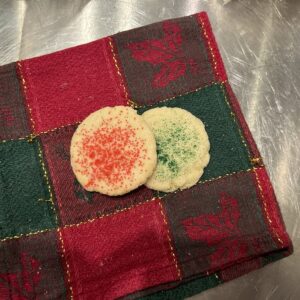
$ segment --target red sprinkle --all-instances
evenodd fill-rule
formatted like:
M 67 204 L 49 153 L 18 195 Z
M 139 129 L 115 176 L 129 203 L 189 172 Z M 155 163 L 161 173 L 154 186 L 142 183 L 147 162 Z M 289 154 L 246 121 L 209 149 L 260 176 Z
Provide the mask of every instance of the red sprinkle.
M 108 122 L 103 122 L 102 127 L 94 131 L 89 131 L 82 129 L 83 138 L 78 142 L 79 150 L 79 157 L 76 162 L 80 166 L 78 170 L 81 174 L 86 175 L 89 179 L 88 183 L 85 186 L 85 188 L 98 186 L 100 180 L 110 185 L 119 186 L 124 186 L 124 180 L 128 180 L 128 179 L 136 166 L 143 171 L 144 161 L 146 159 L 147 152 L 144 141 L 136 136 L 136 129 L 128 124 L 126 128 L 116 127 L 110 127 Z

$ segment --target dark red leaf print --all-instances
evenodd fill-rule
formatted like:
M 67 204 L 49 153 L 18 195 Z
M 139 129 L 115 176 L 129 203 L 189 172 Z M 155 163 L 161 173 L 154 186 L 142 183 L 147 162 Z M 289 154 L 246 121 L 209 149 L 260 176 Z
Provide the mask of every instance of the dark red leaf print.
M 227 238 L 229 238 L 238 234 L 238 229 L 237 224 L 240 216 L 237 201 L 223 193 L 220 200 L 221 209 L 220 213 L 216 215 L 212 214 L 208 215 L 203 215 L 185 220 L 183 224 L 188 235 L 192 240 L 201 240 L 205 242 L 210 246 L 212 246 Z
M 190 69 L 192 74 L 195 75 L 199 74 L 200 72 L 200 71 L 199 67 L 197 63 L 194 59 L 190 59 L 189 62 Z
M 159 73 L 155 74 L 153 81 L 153 86 L 156 87 L 164 87 L 168 85 L 170 81 L 173 81 L 184 74 L 186 69 L 186 65 L 185 64 L 180 62 L 181 61 L 175 61 L 175 62 L 168 66 L 166 65 L 162 66 L 162 67 Z
M 180 27 L 176 23 L 169 21 L 163 23 L 162 27 L 165 36 L 161 39 L 155 39 L 132 43 L 128 45 L 128 49 L 130 49 L 132 57 L 137 61 L 150 63 L 155 66 L 160 66 L 159 70 L 155 75 L 154 73 L 152 84 L 154 88 L 165 87 L 171 82 L 174 81 L 180 77 L 185 75 L 187 68 L 190 68 L 190 72 L 195 75 L 199 72 L 199 68 L 195 60 L 186 57 L 182 48 L 182 36 Z
M 14 120 L 15 122 L 14 116 L 10 108 L 5 106 L 0 108 L 0 120 L 8 127 L 12 127 L 14 124 Z
M 132 44 L 131 43 L 128 47 L 132 52 L 132 56 L 138 61 L 143 61 L 148 62 L 154 65 L 162 63 L 168 60 L 173 58 L 172 53 L 164 52 L 165 46 L 162 41 L 158 40 L 149 40 L 147 41 L 139 42 Z
M 40 263 L 34 258 L 29 256 L 25 253 L 22 253 L 20 259 L 20 268 L 17 272 L 13 273 L 8 273 L 0 274 L 0 291 L 2 287 L 2 289 L 7 290 L 15 296 L 13 299 L 34 299 L 35 295 L 35 286 L 39 283 L 41 279 L 40 268 Z
M 209 246 L 214 248 L 213 253 L 208 256 L 211 262 L 211 267 L 216 267 L 235 260 L 245 256 L 248 250 L 248 244 L 241 239 L 241 233 L 239 229 L 239 225 L 240 213 L 237 200 L 226 194 L 222 194 L 219 201 L 221 210 L 216 214 L 212 214 L 202 215 L 184 220 L 182 223 L 188 236 L 192 240 L 197 240 L 205 242 Z
M 181 45 L 182 43 L 182 39 L 180 27 L 176 24 L 172 22 L 164 22 L 163 24 L 163 28 L 165 35 L 165 39 L 169 48 L 176 51 Z
M 229 262 L 232 262 L 237 260 L 243 257 L 247 254 L 248 249 L 248 245 L 245 243 L 238 240 L 228 240 L 223 243 L 222 247 L 217 248 L 215 252 L 213 252 L 210 256 L 211 263 L 211 267 L 215 267 L 223 265 Z

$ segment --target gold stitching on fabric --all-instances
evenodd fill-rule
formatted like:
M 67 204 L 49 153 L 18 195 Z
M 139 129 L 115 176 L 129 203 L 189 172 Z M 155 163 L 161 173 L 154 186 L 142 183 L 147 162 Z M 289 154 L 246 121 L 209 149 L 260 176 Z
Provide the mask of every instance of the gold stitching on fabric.
M 30 143 L 34 142 L 33 141 L 36 137 L 36 135 L 35 134 L 31 134 L 27 137 L 27 141 Z
M 16 63 L 19 69 L 19 72 L 21 79 L 24 92 L 25 100 L 28 108 L 29 116 L 31 123 L 32 130 L 35 132 L 35 122 L 33 118 L 32 117 L 32 110 L 28 102 L 27 90 L 27 86 L 26 81 L 23 74 L 21 62 L 20 61 Z
M 224 84 L 227 80 L 221 82 L 222 91 L 226 102 L 231 111 L 230 113 L 232 117 L 237 125 L 240 136 L 248 154 L 248 157 L 253 166 L 258 164 L 263 165 L 262 159 L 260 157 L 256 158 L 251 158 L 251 155 L 247 144 L 241 131 L 239 124 L 237 123 L 235 114 L 227 98 L 225 91 Z M 218 78 L 222 77 L 221 76 L 218 71 L 218 63 L 215 57 L 214 51 L 211 45 L 211 42 L 208 34 L 203 20 L 201 16 L 199 17 L 201 26 L 203 33 L 208 44 L 208 47 L 210 51 L 212 57 L 213 63 L 213 67 Z
M 89 220 L 84 221 L 74 224 L 68 224 L 58 229 L 62 229 L 70 227 L 78 226 L 82 224 L 85 224 L 94 222 L 96 220 L 111 216 L 117 214 L 121 212 L 130 210 L 131 209 L 146 203 L 159 199 L 159 197 L 154 197 L 152 198 L 135 204 L 128 207 L 123 208 L 110 213 L 104 214 L 92 219 L 87 219 Z M 22 234 L 10 237 L 5 238 L 0 240 L 0 242 L 4 242 L 8 240 L 15 239 L 25 236 L 29 236 L 34 235 L 41 233 L 51 231 L 55 229 L 46 229 L 44 230 L 40 230 L 35 232 L 31 232 L 26 234 Z M 41 200 L 43 199 L 38 199 Z
M 134 104 L 134 108 L 142 108 L 151 107 L 157 104 L 166 102 L 173 99 L 187 95 L 191 93 L 193 93 L 209 87 L 212 85 L 220 85 L 224 84 L 228 81 L 226 79 L 225 81 L 219 82 L 212 82 L 206 85 L 196 89 L 174 96 L 162 100 L 152 104 L 146 105 L 138 105 L 138 104 L 132 101 Z M 56 130 L 65 128 L 70 126 L 74 126 L 79 124 L 83 121 L 76 121 L 78 122 L 66 124 L 49 130 L 40 132 L 41 133 L 32 134 L 28 136 L 18 138 L 18 139 L 3 140 L 0 142 L 5 142 L 17 140 L 23 140 L 25 139 L 30 140 L 30 138 L 34 138 L 43 134 L 47 134 L 47 133 L 56 131 Z M 128 99 L 128 101 L 131 101 L 131 100 Z
M 144 204 L 144 203 L 148 203 L 153 201 L 159 199 L 159 197 L 154 197 L 145 201 L 140 202 L 130 206 L 126 207 L 123 208 L 110 213 L 104 214 L 92 219 L 87 219 L 89 220 L 84 221 L 74 224 L 68 224 L 63 227 L 64 228 L 72 227 L 76 226 L 77 227 L 83 224 L 86 224 L 94 222 L 96 220 L 115 215 L 122 212 L 130 210 Z
M 262 187 L 260 182 L 259 177 L 256 171 L 256 168 L 253 168 L 257 183 L 261 196 L 261 198 L 263 203 L 263 207 L 265 212 L 265 214 L 270 225 L 273 223 L 271 219 L 265 202 L 265 199 Z M 273 231 L 277 239 L 282 245 L 284 244 L 283 242 L 276 231 Z
M 227 173 L 223 175 L 218 176 L 214 178 L 209 179 L 201 181 L 201 178 L 200 180 L 196 185 L 204 184 L 210 182 L 212 182 L 218 180 L 234 175 L 243 173 L 247 173 L 253 171 L 253 168 L 249 168 L 249 169 L 238 171 L 233 172 L 231 173 Z M 183 190 L 177 190 L 173 192 L 171 193 L 174 194 L 175 194 L 182 191 Z M 168 195 L 164 195 L 164 196 L 158 198 L 162 199 L 166 197 Z
M 54 202 L 50 199 L 39 198 L 37 201 L 40 202 L 48 202 L 52 203 Z
M 111 216 L 119 213 L 125 211 L 131 210 L 131 209 L 149 202 L 153 201 L 157 199 L 162 199 L 166 197 L 167 196 L 159 197 L 161 196 L 157 196 L 152 198 L 132 205 L 115 211 L 110 213 L 105 214 L 95 217 L 96 218 L 86 220 L 76 224 L 68 224 L 62 227 L 61 229 L 71 227 L 78 226 L 82 224 L 92 223 L 96 220 Z M 203 184 L 224 178 L 229 176 L 246 172 L 250 172 L 254 170 L 254 168 L 253 168 L 245 170 L 229 173 L 213 178 L 207 180 L 201 181 L 198 182 L 197 185 Z M 41 233 L 53 230 L 54 229 L 47 229 L 38 231 L 34 232 L 31 232 L 26 234 L 22 234 L 2 239 L 0 242 L 8 240 L 20 238 L 20 237 L 25 236 L 35 235 Z M 172 193 L 175 194 L 181 190 L 176 191 Z M 46 201 L 43 199 L 38 199 L 41 201 Z
M 130 106 L 135 109 L 139 107 L 137 103 L 132 100 L 128 99 L 128 101 L 127 101 L 129 106 Z
M 39 230 L 39 231 L 22 234 L 17 235 L 9 237 L 4 238 L 0 240 L 0 242 L 3 242 L 15 239 L 17 239 L 22 237 L 26 237 L 39 234 L 42 233 L 48 232 L 54 229 L 45 229 L 43 230 Z
M 175 95 L 177 96 L 172 96 L 172 97 L 161 100 L 152 104 L 144 105 L 140 105 L 136 104 L 135 108 L 144 108 L 151 107 L 158 104 L 166 102 L 170 100 L 172 100 L 178 97 L 180 97 L 196 92 L 209 87 L 213 85 L 219 85 L 228 81 L 226 80 L 227 81 L 217 82 L 212 82 L 208 84 L 198 88 L 185 92 L 181 94 Z
M 226 94 L 224 85 L 222 82 L 221 87 L 221 89 L 226 103 L 228 106 L 230 110 L 230 114 L 235 123 L 236 123 L 241 140 L 243 144 L 246 149 L 248 156 L 249 161 L 252 162 L 251 157 L 251 155 L 247 144 L 242 133 L 239 125 L 236 119 L 235 113 L 234 113 L 228 100 Z
M 35 138 L 43 134 L 47 134 L 48 133 L 53 132 L 59 129 L 63 129 L 69 127 L 69 126 L 73 126 L 77 125 L 81 123 L 81 121 L 79 121 L 77 122 L 68 124 L 58 127 L 56 127 L 52 129 L 35 134 L 31 134 L 27 136 L 14 139 L 2 140 L 1 143 L 9 142 L 12 141 L 23 140 L 27 140 L 28 142 L 32 142 Z
M 62 234 L 60 229 L 58 227 L 57 231 L 58 233 L 62 251 L 61 256 L 66 265 L 67 280 L 69 285 L 70 293 L 70 299 L 73 299 L 73 289 L 71 285 L 70 268 L 70 267 L 67 261 L 66 257 L 66 253 L 63 239 Z
M 55 223 L 58 224 L 58 221 L 57 216 L 53 199 L 53 195 L 51 189 L 47 172 L 44 161 L 43 160 L 43 156 L 41 146 L 39 142 L 37 142 L 38 146 L 38 154 L 40 162 L 43 172 L 43 176 L 47 186 L 49 194 L 49 199 L 38 199 L 38 201 L 47 201 L 51 203 L 51 209 L 53 210 L 55 217 Z
M 86 220 L 76 224 L 68 224 L 64 226 L 64 228 L 69 227 L 80 226 L 78 225 L 84 224 L 91 223 L 95 221 L 95 220 L 102 219 L 102 218 L 117 214 L 120 212 L 127 211 L 131 209 L 146 203 L 153 201 L 157 199 L 162 199 L 166 197 L 166 195 L 164 196 L 157 196 L 152 198 L 145 201 L 140 202 L 124 208 L 114 211 L 114 212 L 101 215 L 95 218 Z M 204 181 L 200 181 L 196 184 L 198 185 L 217 180 L 233 175 L 247 172 L 254 171 L 251 168 L 246 170 L 229 173 L 210 179 Z M 178 190 L 172 193 L 173 194 L 177 194 L 175 193 L 180 192 L 180 190 Z
M 162 204 L 159 200 L 160 211 L 162 215 L 164 223 L 165 223 L 167 231 L 167 236 L 172 257 L 173 257 L 173 261 L 174 261 L 178 276 L 179 280 L 182 280 L 182 276 L 181 271 L 178 264 L 174 249 L 172 245 L 172 240 L 171 240 L 169 228 L 165 213 L 164 213 Z
M 220 79 L 220 75 L 218 71 L 217 62 L 215 58 L 215 55 L 212 47 L 211 44 L 208 33 L 207 32 L 205 26 L 204 21 L 203 21 L 201 16 L 199 16 L 201 27 L 203 31 L 203 33 L 208 44 L 208 47 L 210 51 L 212 57 L 213 63 L 213 67 L 218 78 L 219 77 Z
M 159 103 L 167 102 L 168 101 L 188 94 L 193 93 L 208 87 L 212 85 L 219 85 L 221 84 L 218 82 L 212 82 L 202 87 L 180 94 L 177 95 L 169 98 L 164 99 L 158 102 L 148 105 L 139 105 L 133 101 L 128 99 L 128 103 L 129 105 L 135 108 L 140 108 L 151 107 Z M 48 133 L 53 132 L 59 129 L 63 129 L 70 126 L 74 126 L 79 124 L 83 121 L 76 121 L 78 122 L 66 124 L 58 127 L 53 128 L 49 130 L 40 132 L 40 133 L 31 134 L 27 136 L 14 139 L 2 140 L 1 143 L 9 142 L 10 141 L 23 140 L 27 139 L 30 142 L 35 138 L 43 134 L 47 134 Z M 226 83 L 228 81 L 224 81 L 220 83 Z M 129 101 L 130 102 L 132 102 L 132 105 L 130 105 Z
M 161 100 L 161 101 L 148 105 L 139 105 L 133 101 L 132 102 L 132 107 L 136 108 L 140 108 L 151 107 L 159 103 L 167 102 L 168 101 L 188 94 L 193 93 L 208 87 L 212 85 L 220 85 L 220 83 L 218 82 L 212 82 L 202 87 L 189 91 L 185 93 L 179 94 L 175 96 Z M 49 130 L 40 132 L 41 133 L 30 134 L 29 136 L 21 137 L 17 139 L 2 140 L 1 142 L 5 142 L 18 140 L 22 140 L 26 139 L 30 141 L 34 138 L 39 136 L 43 134 L 45 134 L 56 131 L 56 130 L 65 128 L 70 126 L 74 126 L 79 124 L 83 121 L 78 121 L 78 122 L 66 124 Z M 131 100 L 128 99 L 128 105 Z M 221 83 L 225 83 L 228 81 L 224 81 Z
M 13 141 L 24 140 L 28 139 L 28 137 L 19 137 L 21 138 L 11 139 L 1 140 L 1 143 L 4 143 Z
M 221 82 L 221 85 L 225 100 L 230 109 L 231 113 L 230 113 L 235 122 L 238 126 L 238 130 L 242 140 L 242 142 L 246 148 L 250 162 L 251 162 L 253 166 L 258 164 L 262 166 L 263 165 L 262 158 L 258 157 L 259 158 L 251 158 L 251 155 L 248 146 L 240 129 L 240 127 L 237 122 L 236 119 L 235 113 L 234 113 L 230 104 L 228 101 L 224 88 L 224 84 L 227 80 Z M 221 76 L 218 71 L 218 63 L 215 57 L 214 51 L 211 45 L 211 42 L 205 26 L 204 21 L 201 16 L 199 18 L 202 30 L 206 40 L 208 44 L 208 47 L 210 51 L 212 57 L 213 63 L 213 67 L 218 78 L 222 77 Z
M 43 131 L 37 134 L 36 136 L 38 136 L 42 134 L 46 134 L 52 132 L 53 132 L 59 129 L 63 129 L 68 127 L 70 126 L 74 126 L 79 124 L 83 121 L 76 121 L 78 122 L 66 124 L 58 127 L 56 127 L 46 131 Z
M 257 166 L 261 166 L 265 165 L 263 163 L 263 161 L 261 157 L 255 157 L 251 158 L 251 161 L 252 165 Z
M 201 178 L 198 184 L 203 183 L 203 184 L 205 183 L 214 181 L 225 178 L 229 176 L 230 176 L 243 173 L 247 173 L 253 171 L 253 168 L 249 168 L 249 169 L 239 171 L 235 171 L 231 173 L 227 173 L 211 179 L 206 179 L 208 180 L 201 181 Z
M 124 91 L 126 100 L 128 105 L 132 107 L 132 108 L 136 108 L 136 106 L 137 104 L 133 101 L 129 99 L 128 93 L 125 86 L 122 74 L 121 73 L 116 56 L 116 54 L 114 50 L 114 47 L 112 42 L 112 38 L 110 36 L 109 39 L 109 43 L 112 54 L 113 59 L 115 67 L 116 67 L 117 75 L 118 73 L 121 82 L 120 86 L 121 85 Z

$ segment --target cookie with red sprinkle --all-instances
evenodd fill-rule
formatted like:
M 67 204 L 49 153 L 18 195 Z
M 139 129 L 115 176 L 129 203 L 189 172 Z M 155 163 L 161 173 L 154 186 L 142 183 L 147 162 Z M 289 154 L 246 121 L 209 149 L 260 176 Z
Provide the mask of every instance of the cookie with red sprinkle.
M 134 109 L 124 106 L 117 106 L 103 108 L 89 115 L 77 128 L 72 138 L 70 150 L 71 156 L 71 164 L 74 174 L 81 185 L 88 191 L 93 191 L 112 196 L 122 195 L 131 191 L 144 184 L 152 174 L 156 166 L 157 158 L 155 137 L 142 117 L 138 115 Z

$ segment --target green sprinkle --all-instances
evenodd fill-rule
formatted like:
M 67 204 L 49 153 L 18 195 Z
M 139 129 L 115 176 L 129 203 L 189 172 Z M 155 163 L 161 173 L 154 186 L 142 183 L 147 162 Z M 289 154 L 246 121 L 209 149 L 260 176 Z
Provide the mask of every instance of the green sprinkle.
M 195 132 L 187 125 L 190 125 L 182 121 L 180 124 L 165 122 L 158 128 L 154 130 L 155 137 L 157 142 L 157 146 L 158 164 L 156 177 L 159 179 L 172 178 L 176 177 L 182 170 L 186 166 L 186 162 L 194 160 L 199 146 L 199 140 Z

